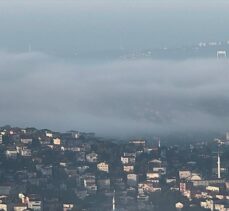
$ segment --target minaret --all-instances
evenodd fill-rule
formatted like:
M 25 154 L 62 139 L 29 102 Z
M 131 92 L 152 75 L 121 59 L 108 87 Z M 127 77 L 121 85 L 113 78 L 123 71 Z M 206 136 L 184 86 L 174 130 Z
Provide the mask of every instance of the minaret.
M 221 169 L 220 160 L 219 147 L 218 149 L 218 154 L 217 167 L 217 171 L 218 179 L 222 178 L 221 177 Z
M 160 150 L 161 145 L 160 138 L 159 136 L 158 143 L 158 147 Z
M 114 191 L 112 203 L 112 211 L 115 211 L 116 207 L 115 196 L 115 189 Z

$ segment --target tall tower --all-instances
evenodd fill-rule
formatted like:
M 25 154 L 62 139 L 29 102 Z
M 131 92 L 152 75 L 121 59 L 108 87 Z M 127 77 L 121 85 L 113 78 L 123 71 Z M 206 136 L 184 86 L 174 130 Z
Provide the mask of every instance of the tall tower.
M 115 194 L 115 189 L 114 191 L 112 203 L 112 211 L 115 211 L 116 207 Z
M 160 136 L 158 139 L 158 147 L 160 150 L 161 145 Z
M 218 149 L 218 153 L 217 166 L 217 171 L 218 179 L 222 178 L 221 177 L 221 169 L 220 160 L 219 147 Z

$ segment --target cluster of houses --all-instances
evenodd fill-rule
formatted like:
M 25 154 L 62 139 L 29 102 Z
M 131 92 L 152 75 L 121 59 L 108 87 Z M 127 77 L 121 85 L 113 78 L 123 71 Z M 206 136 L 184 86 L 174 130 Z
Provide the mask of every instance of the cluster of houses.
M 205 143 L 198 143 L 191 145 L 180 146 L 174 145 L 161 146 L 160 141 L 148 143 L 144 140 L 133 140 L 122 143 L 115 143 L 96 138 L 94 133 L 85 133 L 74 131 L 63 133 L 54 132 L 46 129 L 40 130 L 33 128 L 14 128 L 8 126 L 0 128 L 0 210 L 9 211 L 24 211 L 28 210 L 41 211 L 100 210 L 151 210 L 158 204 L 153 199 L 153 194 L 159 194 L 163 192 L 179 193 L 181 197 L 171 204 L 172 208 L 181 210 L 189 207 L 223 211 L 229 210 L 229 188 L 227 160 L 221 162 L 219 167 L 219 153 L 217 162 L 217 157 L 214 153 L 214 148 L 207 152 L 205 150 L 210 147 Z M 226 149 L 228 144 L 222 145 Z M 205 165 L 211 162 L 211 166 Z

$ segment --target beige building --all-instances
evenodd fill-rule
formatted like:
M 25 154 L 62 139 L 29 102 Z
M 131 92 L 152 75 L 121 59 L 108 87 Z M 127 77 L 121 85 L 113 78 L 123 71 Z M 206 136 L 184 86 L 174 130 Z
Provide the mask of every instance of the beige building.
M 61 143 L 61 139 L 57 138 L 54 138 L 53 140 L 53 144 L 56 145 L 60 145 Z
M 14 211 L 23 211 L 27 209 L 27 205 L 21 204 L 22 205 L 18 205 L 14 206 Z
M 136 186 L 137 184 L 138 178 L 137 174 L 128 174 L 127 177 L 127 184 L 130 186 Z
M 157 172 L 148 172 L 146 176 L 147 176 L 147 179 L 156 179 L 160 178 L 160 174 Z
M 124 165 L 123 167 L 123 171 L 129 173 L 134 171 L 134 166 L 132 165 Z
M 97 163 L 97 168 L 98 170 L 103 171 L 108 173 L 109 171 L 109 166 L 106 162 L 102 162 L 98 164 Z
M 73 210 L 74 206 L 73 204 L 63 204 L 63 211 L 69 211 Z
M 5 204 L 0 204 L 0 210 L 5 211 L 7 211 L 7 205 Z
M 190 179 L 191 175 L 191 171 L 186 170 L 183 170 L 179 171 L 179 178 L 182 179 Z

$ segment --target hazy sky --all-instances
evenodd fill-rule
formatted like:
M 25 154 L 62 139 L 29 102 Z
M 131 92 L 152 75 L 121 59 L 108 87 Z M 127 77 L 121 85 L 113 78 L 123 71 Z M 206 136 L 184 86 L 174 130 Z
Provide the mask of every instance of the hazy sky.
M 229 79 L 228 61 L 209 59 L 192 59 L 176 61 L 161 60 L 118 60 L 106 62 L 100 61 L 91 63 L 90 59 L 100 54 L 106 57 L 107 53 L 123 48 L 129 50 L 156 48 L 166 46 L 179 47 L 183 45 L 187 46 L 202 41 L 229 40 L 229 30 L 227 26 L 229 19 L 229 2 L 220 0 L 186 1 L 145 0 L 137 1 L 114 0 L 100 1 L 95 0 L 73 1 L 19 1 L 0 1 L 0 97 L 0 125 L 11 124 L 17 126 L 35 126 L 41 128 L 50 128 L 59 130 L 76 129 L 95 132 L 106 135 L 122 135 L 176 132 L 201 130 L 206 131 L 223 131 L 228 129 L 229 121 Z M 66 60 L 59 55 L 79 54 L 83 52 L 91 56 L 82 65 L 77 59 Z
M 229 21 L 229 2 L 225 0 L 140 0 L 52 0 L 54 1 L 47 0 L 43 1 L 35 0 L 14 0 L 10 1 L 0 1 L 0 25 L 1 29 L 0 40 L 0 48 L 7 50 L 18 50 L 23 51 L 28 50 L 28 46 L 31 45 L 33 50 L 38 51 L 47 51 L 50 53 L 63 53 L 86 52 L 111 51 L 122 48 L 127 49 L 144 49 L 170 46 L 174 47 L 193 44 L 203 41 L 225 40 L 229 40 L 229 31 L 227 24 Z

